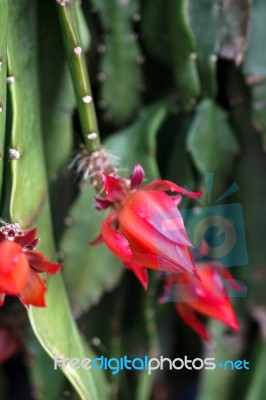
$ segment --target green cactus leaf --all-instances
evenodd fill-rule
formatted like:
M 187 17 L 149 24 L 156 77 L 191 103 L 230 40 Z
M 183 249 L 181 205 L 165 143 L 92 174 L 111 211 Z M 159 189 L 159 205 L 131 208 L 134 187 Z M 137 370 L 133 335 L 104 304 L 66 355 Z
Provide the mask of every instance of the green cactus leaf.
M 254 126 L 259 133 L 261 134 L 262 144 L 263 150 L 266 151 L 266 81 L 264 81 L 252 86 L 251 90 L 252 100 L 252 114 Z
M 134 14 L 138 12 L 138 0 L 122 1 L 111 0 L 107 2 L 108 1 L 102 0 L 91 0 L 91 2 L 97 10 L 99 12 L 101 20 L 103 25 L 106 29 L 115 28 L 116 25 L 119 25 L 122 30 L 124 29 L 123 25 L 129 23 L 125 20 L 132 18 Z
M 64 254 L 65 259 L 64 268 L 64 277 L 69 294 L 72 306 L 78 312 L 86 310 L 93 304 L 97 302 L 105 291 L 111 289 L 119 283 L 123 270 L 119 260 L 103 245 L 91 246 L 87 243 L 96 238 L 100 232 L 101 222 L 106 214 L 95 209 L 93 199 L 95 195 L 94 189 L 89 186 L 81 192 L 70 210 L 69 215 L 73 222 L 71 226 L 66 230 L 62 239 L 60 247 Z
M 29 369 L 31 381 L 36 400 L 58 400 L 62 394 L 66 382 L 64 376 L 59 369 L 55 370 L 54 367 L 53 362 L 51 359 L 40 345 L 35 337 L 31 337 L 30 340 L 29 346 L 31 354 L 33 355 L 29 361 Z M 51 386 L 51 380 L 54 383 Z
M 155 157 L 156 151 L 156 136 L 161 125 L 166 115 L 166 106 L 162 104 L 155 104 L 145 109 L 141 115 L 137 122 L 125 129 L 124 129 L 113 135 L 105 141 L 106 148 L 114 155 L 118 157 L 119 161 L 128 172 L 131 173 L 135 163 L 140 163 L 143 167 L 146 173 L 146 179 L 151 180 L 159 177 L 159 173 Z
M 81 45 L 84 50 L 87 51 L 89 50 L 91 42 L 91 39 L 89 29 L 82 9 L 81 6 L 80 2 L 76 0 L 74 7 L 75 7 L 76 19 L 77 28 L 79 32 L 80 40 Z
M 139 47 L 129 31 L 125 31 L 122 35 L 120 32 L 114 32 L 107 37 L 105 44 L 105 52 L 102 57 L 100 65 L 100 73 L 104 75 L 104 80 L 101 85 L 100 98 L 106 105 L 106 113 L 109 114 L 114 122 L 121 124 L 130 119 L 136 112 L 140 105 L 141 97 L 140 88 L 141 90 L 142 74 L 138 60 L 140 56 Z
M 169 31 L 167 5 L 168 0 L 145 0 L 142 6 L 141 33 L 145 46 L 150 54 L 159 60 L 166 64 L 171 65 L 171 49 L 169 37 Z
M 132 17 L 137 10 L 137 3 L 135 0 L 126 4 L 113 0 L 107 2 L 94 0 L 94 3 L 99 9 L 103 25 L 110 30 L 104 42 L 105 50 L 101 58 L 99 69 L 99 77 L 103 77 L 101 83 L 100 96 L 100 100 L 106 104 L 106 114 L 110 116 L 114 122 L 121 124 L 130 119 L 136 112 L 141 102 L 141 94 L 142 72 L 140 66 L 141 57 L 139 46 L 134 36 L 132 26 Z
M 45 2 L 40 2 L 39 9 L 40 22 L 39 26 L 40 34 L 40 64 L 41 100 L 41 110 L 43 139 L 49 177 L 55 173 L 66 161 L 72 146 L 72 113 L 75 106 L 75 98 L 71 80 L 67 64 L 64 57 L 65 54 L 60 31 L 57 12 L 55 3 Z M 49 19 L 49 24 L 46 23 Z
M 163 167 L 163 175 L 173 182 L 177 182 L 181 186 L 185 186 L 196 190 L 195 184 L 195 180 L 191 158 L 186 148 L 186 137 L 192 122 L 194 118 L 194 114 L 173 114 L 168 117 L 162 126 L 159 133 L 158 144 L 160 151 L 164 155 L 164 159 L 160 160 L 160 154 L 158 155 L 159 161 L 159 165 Z M 184 196 L 180 206 L 183 207 L 187 205 L 190 201 L 190 199 Z M 165 143 L 167 146 L 167 150 L 162 147 Z
M 202 174 L 209 173 L 218 173 L 222 176 L 226 175 L 230 172 L 235 155 L 238 150 L 238 145 L 237 140 L 222 110 L 217 107 L 211 100 L 204 100 L 199 104 L 198 112 L 188 134 L 187 143 L 188 148 L 191 153 L 194 162 L 198 169 Z
M 266 35 L 266 25 L 265 27 L 266 11 L 265 2 L 262 0 L 255 0 L 252 6 L 252 10 L 251 19 L 252 17 L 251 29 L 248 47 L 243 66 L 243 70 L 246 75 L 256 76 L 256 75 L 266 77 L 266 54 L 262 49 L 264 48 Z
M 49 259 L 55 259 L 55 251 L 52 236 L 52 230 L 48 198 L 47 185 L 41 135 L 41 124 L 39 110 L 38 72 L 37 45 L 37 3 L 26 0 L 15 0 L 9 6 L 8 47 L 8 61 L 9 75 L 14 76 L 15 80 L 10 87 L 13 117 L 12 123 L 11 142 L 12 147 L 20 152 L 20 159 L 11 160 L 12 185 L 10 211 L 12 220 L 18 222 L 25 228 L 34 225 L 38 225 L 38 232 L 42 240 L 39 248 Z M 70 310 L 63 283 L 60 274 L 47 279 L 46 309 L 30 307 L 28 313 L 32 328 L 36 336 L 44 348 L 51 357 L 58 355 L 63 358 L 86 357 L 80 336 Z M 69 367 L 62 370 L 75 388 L 81 399 L 99 399 L 95 384 L 90 372 L 83 369 L 74 370 Z
M 7 22 L 8 4 L 7 0 L 0 0 L 0 7 L 1 10 L 0 15 L 0 24 L 1 28 L 0 41 L 0 98 L 0 189 L 2 194 L 2 176 L 3 172 L 4 152 L 5 133 L 6 111 L 6 88 L 7 82 L 6 84 L 7 70 L 7 51 L 6 53 L 7 45 Z
M 216 10 L 218 1 L 208 0 L 199 1 L 197 0 L 190 0 L 190 10 L 191 24 L 193 32 L 194 33 L 197 45 L 197 63 L 201 86 L 202 96 L 207 97 L 214 97 L 216 94 L 216 60 L 217 58 L 215 54 L 217 43 L 217 14 Z
M 188 11 L 188 0 L 180 0 L 178 1 L 170 1 L 168 10 L 169 14 L 169 29 L 171 44 L 172 66 L 175 78 L 176 88 L 181 103 L 186 109 L 192 106 L 200 92 L 200 87 L 198 74 L 196 64 L 196 48 L 195 39 L 189 22 Z

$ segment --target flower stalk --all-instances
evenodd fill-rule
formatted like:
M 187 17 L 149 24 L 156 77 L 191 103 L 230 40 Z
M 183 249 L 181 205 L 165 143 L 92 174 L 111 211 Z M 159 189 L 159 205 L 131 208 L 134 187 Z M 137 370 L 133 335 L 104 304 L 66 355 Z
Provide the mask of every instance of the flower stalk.
M 100 149 L 100 142 L 99 131 L 90 82 L 84 54 L 77 25 L 75 24 L 74 8 L 75 4 L 73 4 L 69 1 L 57 0 L 57 4 L 63 39 L 70 71 L 74 88 L 83 137 L 86 147 L 90 153 Z

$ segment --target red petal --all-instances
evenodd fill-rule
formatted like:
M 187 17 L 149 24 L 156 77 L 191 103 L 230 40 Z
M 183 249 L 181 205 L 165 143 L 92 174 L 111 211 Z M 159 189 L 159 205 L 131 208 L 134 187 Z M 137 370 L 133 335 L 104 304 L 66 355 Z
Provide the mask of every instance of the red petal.
M 145 175 L 145 173 L 141 165 L 140 164 L 136 164 L 134 168 L 134 169 L 133 173 L 130 178 L 131 184 L 131 189 L 138 189 L 139 187 L 142 183 L 144 179 Z
M 30 266 L 37 272 L 41 272 L 40 273 L 44 272 L 48 274 L 54 274 L 58 272 L 61 268 L 62 264 L 58 263 L 54 263 L 45 258 L 45 257 L 41 252 L 35 251 L 27 251 L 25 254 L 27 255 L 29 262 Z
M 142 188 L 145 190 L 165 191 L 169 191 L 179 193 L 193 199 L 197 199 L 201 197 L 203 192 L 192 192 L 181 187 L 170 181 L 166 180 L 156 180 Z
M 15 242 L 21 246 L 22 248 L 29 245 L 34 241 L 35 241 L 37 232 L 37 228 L 33 228 L 25 233 L 25 234 L 21 236 L 17 236 L 14 238 L 14 242 Z
M 159 232 L 144 219 L 143 219 L 129 207 L 124 206 L 119 213 L 119 217 L 120 229 L 126 238 L 133 253 L 141 253 L 145 255 L 151 255 L 165 259 L 176 266 L 176 271 L 181 268 L 195 274 L 195 267 L 187 247 L 178 245 Z M 148 268 L 148 265 L 144 266 Z
M 204 324 L 199 320 L 195 314 L 186 304 L 178 302 L 179 303 L 175 303 L 175 305 L 176 309 L 183 321 L 201 336 L 204 340 L 210 343 L 211 341 L 210 337 L 206 328 Z
M 143 265 L 147 268 L 153 269 L 158 271 L 175 272 L 173 273 L 180 272 L 184 272 L 184 267 L 172 262 L 167 260 L 162 257 L 156 255 L 140 253 L 133 251 L 133 256 L 135 260 L 139 263 Z M 194 271 L 190 271 L 197 276 L 196 271 L 192 270 Z
M 26 306 L 31 305 L 39 307 L 44 307 L 46 306 L 45 301 L 45 295 L 47 288 L 46 290 L 45 280 L 41 278 L 38 274 L 31 270 L 30 277 L 28 282 L 25 288 L 20 292 L 19 297 L 22 303 Z
M 111 213 L 104 221 L 102 225 L 101 231 L 101 235 L 103 240 L 111 251 L 111 252 L 124 261 L 130 261 L 132 257 L 132 253 L 129 246 L 127 239 L 123 235 L 112 228 L 112 224 L 114 220 L 116 213 Z
M 111 202 L 119 202 L 123 201 L 126 196 L 126 192 L 123 184 L 121 178 L 120 178 L 102 173 L 104 187 L 106 195 L 106 200 L 110 201 Z
M 135 275 L 139 281 L 142 285 L 145 290 L 147 290 L 148 284 L 148 273 L 146 268 L 145 268 L 141 265 L 137 263 L 133 260 L 129 261 L 124 261 L 123 264 L 126 268 L 131 270 Z
M 12 241 L 6 240 L 0 243 L 0 292 L 7 294 L 16 295 L 24 288 L 27 282 L 29 277 L 30 269 L 28 261 L 20 246 Z
M 202 265 L 200 263 L 196 265 L 198 273 L 201 280 L 197 280 L 189 275 L 187 285 L 180 285 L 179 290 L 179 295 L 182 299 L 188 305 L 194 310 L 208 317 L 218 320 L 235 330 L 239 330 L 239 324 L 236 317 L 222 279 L 219 273 L 213 269 L 201 269 Z
M 177 244 L 187 246 L 192 246 L 192 245 L 187 235 L 183 220 L 183 219 L 172 198 L 163 192 L 158 192 L 139 190 L 127 198 L 125 204 L 135 211 L 140 217 L 151 224 L 158 231 L 166 237 Z

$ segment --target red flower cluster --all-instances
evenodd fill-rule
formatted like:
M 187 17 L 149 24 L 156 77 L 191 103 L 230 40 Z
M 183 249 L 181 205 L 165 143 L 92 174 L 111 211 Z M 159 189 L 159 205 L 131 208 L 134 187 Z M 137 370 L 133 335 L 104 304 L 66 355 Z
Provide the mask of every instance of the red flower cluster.
M 239 330 L 239 325 L 233 310 L 228 293 L 223 283 L 222 276 L 227 277 L 234 288 L 238 290 L 244 290 L 233 279 L 224 267 L 218 264 L 212 265 L 204 263 L 196 263 L 196 269 L 190 250 L 191 245 L 185 229 L 182 217 L 177 207 L 184 195 L 194 199 L 199 199 L 202 193 L 193 193 L 169 181 L 163 180 L 156 180 L 141 188 L 144 177 L 144 171 L 140 165 L 136 165 L 132 176 L 128 179 L 123 179 L 119 176 L 103 174 L 103 182 L 105 194 L 104 198 L 95 197 L 96 207 L 101 210 L 112 207 L 113 211 L 107 216 L 102 225 L 100 236 L 92 244 L 104 242 L 114 255 L 120 258 L 124 266 L 133 271 L 146 290 L 148 283 L 147 268 L 167 272 L 166 295 L 171 287 L 176 286 L 178 290 L 175 294 L 175 306 L 182 319 L 205 340 L 210 341 L 208 332 L 204 324 L 197 319 L 196 312 L 208 317 L 216 319 L 224 323 L 233 329 Z M 165 192 L 172 192 L 171 196 Z
M 182 218 L 177 206 L 181 200 L 181 194 L 197 200 L 202 193 L 193 193 L 169 181 L 163 180 L 156 180 L 142 188 L 140 186 L 144 179 L 144 171 L 140 165 L 136 165 L 132 175 L 129 179 L 124 180 L 118 176 L 102 174 L 105 193 L 105 198 L 95 197 L 96 207 L 101 210 L 112 206 L 115 210 L 104 220 L 101 230 L 101 235 L 91 244 L 97 244 L 103 241 L 114 254 L 121 259 L 124 266 L 133 271 L 146 290 L 148 281 L 147 268 L 164 271 L 175 272 L 187 271 L 197 276 L 196 270 L 189 249 L 191 245 L 186 232 Z M 169 196 L 166 191 L 174 192 L 176 196 Z
M 183 321 L 193 329 L 205 340 L 210 342 L 210 337 L 206 327 L 197 317 L 196 312 L 206 317 L 215 319 L 225 324 L 230 328 L 239 331 L 239 325 L 230 301 L 230 297 L 224 284 L 224 280 L 235 290 L 240 292 L 246 289 L 235 281 L 229 272 L 223 265 L 216 263 L 201 262 L 196 264 L 199 280 L 187 273 L 174 274 L 170 274 L 166 277 L 165 294 L 160 302 L 173 301 L 176 309 Z
M 21 301 L 25 306 L 32 305 L 40 307 L 45 307 L 45 294 L 46 290 L 45 281 L 38 274 L 44 272 L 50 274 L 55 274 L 61 268 L 61 264 L 53 263 L 46 259 L 42 253 L 34 250 L 40 240 L 36 238 L 37 228 L 24 232 L 18 224 L 14 224 L 7 224 L 0 228 L 0 305 L 3 305 L 4 301 L 6 295 L 14 295 L 19 297 Z

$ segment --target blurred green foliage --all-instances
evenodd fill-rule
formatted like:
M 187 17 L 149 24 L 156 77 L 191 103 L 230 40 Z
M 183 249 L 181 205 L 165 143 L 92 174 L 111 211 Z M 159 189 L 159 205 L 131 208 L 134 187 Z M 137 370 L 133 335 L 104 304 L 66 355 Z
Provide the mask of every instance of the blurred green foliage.
M 265 345 L 266 265 L 265 239 L 266 217 L 266 155 L 266 61 L 264 47 L 266 36 L 266 0 L 243 1 L 225 0 L 107 0 L 71 0 L 71 5 L 62 6 L 55 1 L 35 2 L 28 0 L 0 1 L 0 159 L 1 217 L 21 223 L 24 228 L 37 225 L 41 241 L 40 248 L 48 257 L 64 259 L 63 275 L 48 280 L 47 309 L 28 309 L 30 325 L 27 346 L 31 353 L 27 363 L 34 400 L 74 399 L 79 397 L 84 400 L 111 399 L 136 399 L 264 400 L 266 388 L 263 369 L 266 361 Z M 191 330 L 181 323 L 171 303 L 157 304 L 161 282 L 151 274 L 151 290 L 145 293 L 131 272 L 124 269 L 119 262 L 104 246 L 90 247 L 87 243 L 98 235 L 105 213 L 96 211 L 93 203 L 94 189 L 89 185 L 80 183 L 78 174 L 68 167 L 85 137 L 76 105 L 82 103 L 73 80 L 82 80 L 71 60 L 70 50 L 65 51 L 69 39 L 58 17 L 59 7 L 70 7 L 73 31 L 77 32 L 89 72 L 103 145 L 118 161 L 120 174 L 129 175 L 136 161 L 144 166 L 148 182 L 160 176 L 195 190 L 204 185 L 204 174 L 215 173 L 211 202 L 216 200 L 235 181 L 239 186 L 239 192 L 223 200 L 223 204 L 241 202 L 243 209 L 249 258 L 249 265 L 232 267 L 232 274 L 248 284 L 248 297 L 233 300 L 241 323 L 241 334 L 229 333 L 226 328 L 215 322 L 210 323 L 214 346 L 207 349 Z M 78 357 L 101 355 L 112 357 L 128 356 L 135 357 L 151 354 L 155 343 L 160 349 L 160 353 L 170 358 L 211 354 L 218 359 L 252 359 L 251 372 L 217 370 L 213 373 L 191 374 L 186 371 L 159 371 L 154 380 L 142 374 L 122 372 L 114 377 L 105 371 L 77 370 L 63 370 L 67 378 L 53 368 L 53 362 L 43 349 L 51 356 Z M 8 400 L 7 389 L 9 383 L 4 366 L 0 374 L 1 400 Z M 9 159 L 9 148 L 20 151 L 20 159 Z M 188 199 L 182 207 L 194 206 Z M 7 315 L 2 312 L 3 324 Z M 155 330 L 150 335 L 150 324 Z

